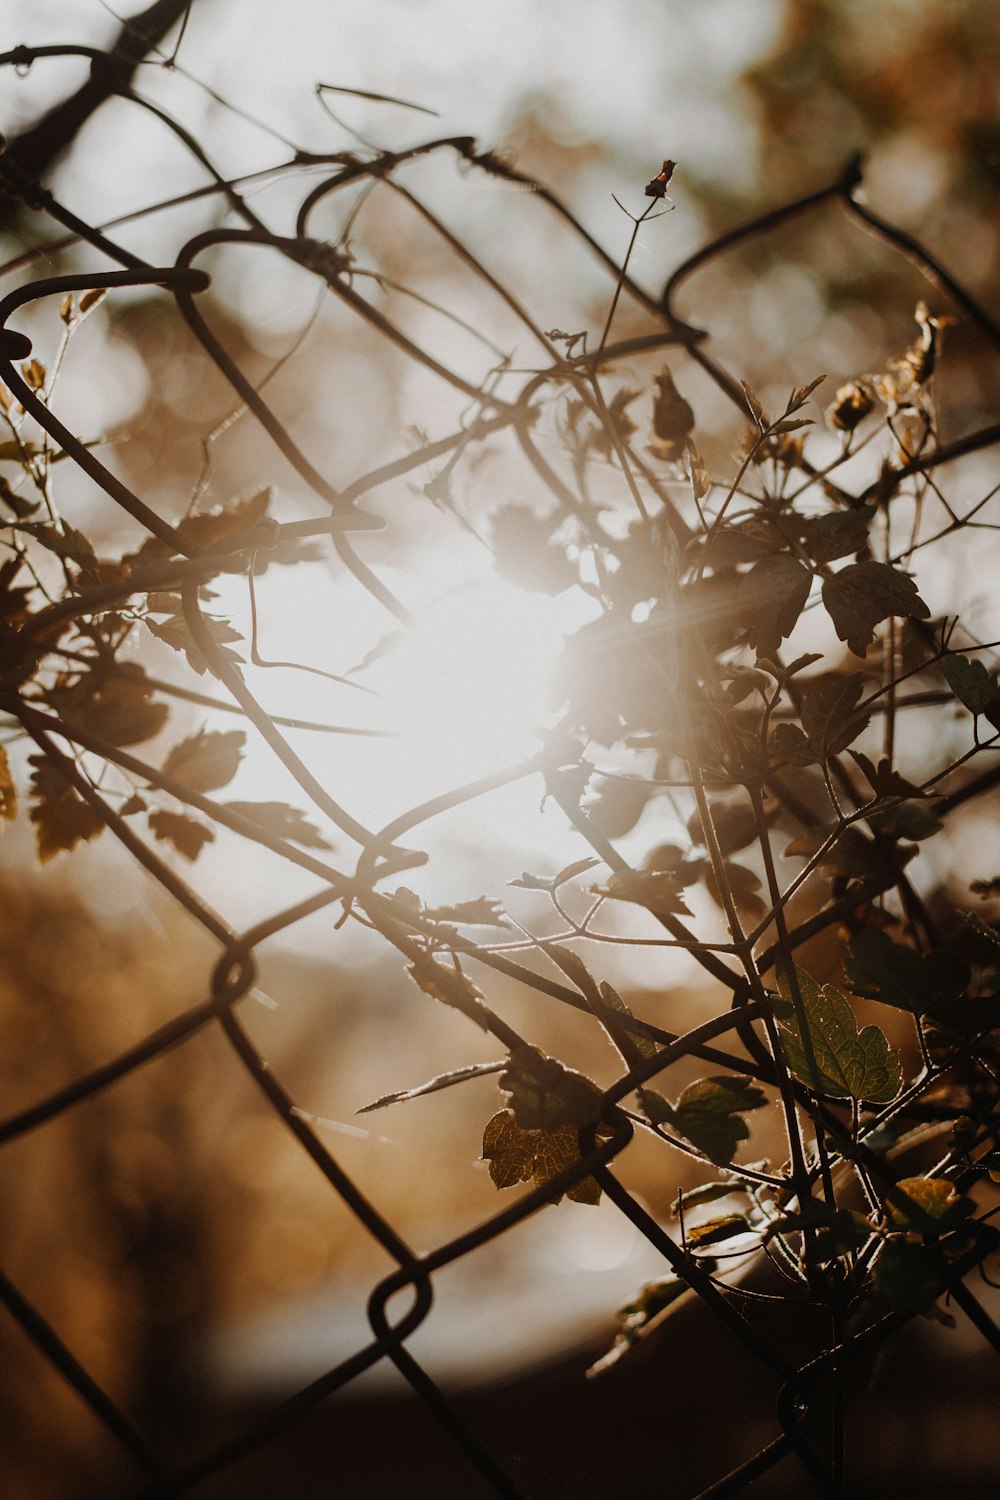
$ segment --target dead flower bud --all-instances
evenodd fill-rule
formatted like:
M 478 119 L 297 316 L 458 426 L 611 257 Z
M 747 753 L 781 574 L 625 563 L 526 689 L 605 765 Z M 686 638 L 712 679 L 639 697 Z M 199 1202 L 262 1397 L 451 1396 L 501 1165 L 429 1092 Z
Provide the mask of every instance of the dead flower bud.
M 827 409 L 827 418 L 831 426 L 841 431 L 852 432 L 872 410 L 875 404 L 872 392 L 864 385 L 856 380 L 837 388 L 834 400 Z
M 647 185 L 645 189 L 645 195 L 654 198 L 662 198 L 666 197 L 668 186 L 675 167 L 676 163 L 670 160 L 664 160 L 660 173 L 651 181 Z
M 654 437 L 651 446 L 656 456 L 669 461 L 679 458 L 684 450 L 686 440 L 694 428 L 695 420 L 693 409 L 686 399 L 677 390 L 668 367 L 664 365 L 655 379 L 656 391 L 653 404 L 653 429 Z

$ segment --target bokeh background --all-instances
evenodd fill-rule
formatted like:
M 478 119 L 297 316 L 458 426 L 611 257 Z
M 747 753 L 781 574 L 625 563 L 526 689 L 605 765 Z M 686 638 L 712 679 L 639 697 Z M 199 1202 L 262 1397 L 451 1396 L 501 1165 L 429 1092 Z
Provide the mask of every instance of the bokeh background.
M 290 222 L 309 173 L 288 182 L 267 172 L 294 153 L 406 146 L 431 135 L 472 134 L 554 189 L 613 257 L 624 253 L 629 227 L 612 194 L 635 206 L 664 156 L 677 160 L 670 216 L 642 230 L 630 271 L 654 295 L 684 257 L 732 226 L 831 182 L 854 151 L 864 152 L 866 202 L 919 239 L 996 315 L 1000 241 L 1000 13 L 991 0 L 476 0 L 381 0 L 333 9 L 319 0 L 195 0 L 176 53 L 177 28 L 135 78 L 144 95 L 179 117 L 225 176 L 253 174 L 248 201 L 270 222 Z M 361 1344 L 365 1291 L 388 1266 L 231 1065 L 222 1041 L 209 1032 L 4 1151 L 0 1181 L 0 1263 L 87 1367 L 175 1453 L 191 1455 Z M 731 1364 L 728 1394 L 713 1391 L 713 1360 L 732 1354 L 703 1343 L 688 1410 L 648 1362 L 609 1408 L 588 1407 L 581 1371 L 613 1327 L 613 1311 L 660 1268 L 653 1253 L 609 1211 L 565 1204 L 442 1280 L 440 1308 L 413 1350 L 501 1436 L 515 1430 L 540 1495 L 639 1495 L 663 1459 L 647 1429 L 711 1414 L 723 1429 L 688 1478 L 704 1484 L 771 1430 L 750 1371 Z M 492 1080 L 359 1121 L 355 1112 L 374 1097 L 483 1056 L 453 1016 L 428 1006 L 378 945 L 316 918 L 265 948 L 250 1023 L 255 1040 L 351 1171 L 374 1186 L 381 1209 L 422 1249 L 496 1209 L 496 1194 L 477 1156 Z M 381 822 L 435 789 L 530 747 L 530 721 L 512 728 L 493 634 L 447 665 L 473 614 L 508 612 L 507 646 L 528 621 L 512 695 L 523 702 L 528 657 L 586 619 L 587 602 L 562 593 L 530 616 L 464 524 L 522 493 L 501 452 L 488 455 L 450 511 L 405 484 L 383 497 L 389 526 L 365 555 L 425 616 L 429 634 L 412 660 L 392 652 L 363 679 L 385 693 L 378 703 L 301 673 L 272 674 L 271 710 L 395 730 L 395 741 L 337 740 L 322 766 L 364 816 Z M 203 995 L 212 945 L 102 838 L 39 869 L 25 816 L 3 834 L 0 1011 L 5 1115 L 96 1065 Z M 911 339 L 913 302 L 927 290 L 914 268 L 828 206 L 716 262 L 687 285 L 678 311 L 711 333 L 713 354 L 770 400 L 824 372 L 828 390 L 900 352 Z M 163 515 L 180 516 L 197 488 L 208 506 L 274 483 L 292 515 L 308 503 L 262 433 L 230 417 L 234 401 L 161 298 L 140 291 L 110 297 L 79 332 L 60 381 L 59 410 L 81 436 L 109 438 L 117 471 Z M 341 483 L 401 452 L 407 431 L 449 432 L 461 408 L 338 310 L 317 305 L 313 282 L 274 256 L 224 251 L 213 260 L 212 323 Z M 204 1488 L 205 1495 L 329 1494 L 332 1464 L 350 1496 L 479 1493 L 382 1368 L 291 1446 Z M 159 264 L 221 212 L 213 197 L 136 215 L 205 186 L 205 172 L 153 118 L 112 99 L 43 174 L 55 196 L 92 224 L 131 216 L 113 233 Z M 431 160 L 408 177 L 549 328 L 600 330 L 614 283 L 533 196 Z M 3 1324 L 0 1387 L 8 1494 L 33 1498 L 128 1493 L 129 1477 L 93 1420 L 16 1328 Z M 990 1410 L 971 1347 L 929 1331 L 938 1383 L 900 1418 L 906 1347 L 877 1374 L 865 1430 L 880 1494 L 938 1461 L 959 1488 L 983 1483 L 977 1439 Z M 433 859 L 421 896 L 442 902 L 582 852 L 559 819 L 515 794 L 428 832 Z M 348 672 L 384 632 L 373 605 L 320 558 L 259 582 L 266 653 Z M 404 204 L 372 198 L 352 231 L 358 262 L 391 286 L 417 284 L 507 351 L 505 319 Z M 303 893 L 294 875 L 220 837 L 190 876 L 233 922 L 250 922 Z M 109 46 L 125 16 L 96 0 L 33 0 L 0 16 L 0 49 L 59 41 Z M 967 323 L 950 328 L 941 431 L 954 438 L 995 417 L 996 362 Z M 12 144 L 87 79 L 81 60 L 43 60 L 0 74 L 0 129 Z M 4 292 L 30 276 L 103 263 L 92 249 L 59 249 L 60 226 L 8 204 L 0 244 Z M 678 358 L 673 372 L 694 404 L 707 460 L 723 467 L 740 437 L 731 409 L 700 372 Z M 98 546 L 123 546 L 122 523 L 70 474 L 60 490 Z M 410 326 L 471 370 L 484 368 L 478 343 L 419 307 Z M 665 1218 L 677 1181 L 637 1147 L 629 1183 Z M 531 1016 L 531 1034 L 558 1053 L 605 1073 L 561 1016 Z M 231 795 L 283 798 L 288 792 L 269 763 L 248 755 Z M 672 1025 L 703 1018 L 696 973 L 671 969 Z M 616 979 L 627 990 L 660 982 L 640 957 L 624 956 Z M 987 575 L 968 581 L 984 635 L 993 616 Z M 317 84 L 398 96 L 440 117 L 329 90 Z M 441 660 L 469 686 L 458 715 L 441 685 Z M 616 331 L 648 332 L 649 318 L 625 299 Z M 422 1478 L 398 1479 L 391 1453 L 417 1454 Z M 24 323 L 42 350 L 55 316 L 43 310 Z M 195 706 L 174 715 L 175 729 L 217 722 Z M 341 208 L 318 211 L 317 233 L 343 229 Z M 148 670 L 169 672 L 168 654 L 145 645 Z M 440 673 L 412 689 L 423 651 Z M 985 486 L 989 457 L 970 465 L 967 484 Z M 591 1434 L 597 1412 L 616 1437 Z

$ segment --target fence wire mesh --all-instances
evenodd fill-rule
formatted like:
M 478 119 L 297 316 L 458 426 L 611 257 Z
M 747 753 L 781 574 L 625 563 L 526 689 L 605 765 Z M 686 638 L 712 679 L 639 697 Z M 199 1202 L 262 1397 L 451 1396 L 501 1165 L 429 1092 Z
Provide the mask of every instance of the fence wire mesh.
M 26 279 L 0 301 L 0 374 L 7 389 L 1 705 L 14 739 L 32 746 L 32 818 L 44 858 L 107 830 L 212 939 L 218 955 L 203 997 L 115 1055 L 2 1121 L 0 1143 L 13 1144 L 215 1028 L 240 1071 L 396 1269 L 370 1287 L 367 1342 L 234 1438 L 175 1464 L 95 1379 L 52 1323 L 4 1276 L 0 1292 L 9 1314 L 136 1465 L 138 1496 L 180 1497 L 268 1443 L 382 1361 L 390 1362 L 492 1490 L 510 1498 L 536 1493 L 503 1452 L 491 1452 L 409 1347 L 434 1310 L 436 1277 L 564 1197 L 610 1201 L 662 1257 L 664 1274 L 631 1305 L 614 1356 L 626 1355 L 679 1294 L 694 1297 L 748 1347 L 777 1395 L 774 1439 L 701 1493 L 735 1494 L 785 1460 L 817 1494 L 845 1494 L 843 1392 L 860 1360 L 946 1296 L 996 1352 L 1000 1334 L 972 1285 L 997 1247 L 990 1197 L 995 1180 L 997 931 L 984 921 L 959 926 L 913 877 L 913 847 L 988 797 L 996 784 L 997 686 L 985 642 L 930 614 L 910 570 L 988 522 L 988 496 L 945 495 L 953 467 L 1000 439 L 995 421 L 942 442 L 932 397 L 938 336 L 947 309 L 995 354 L 1000 327 L 922 245 L 859 202 L 862 164 L 852 159 L 834 182 L 711 242 L 651 296 L 549 189 L 465 136 L 291 158 L 268 170 L 267 214 L 247 178 L 227 178 L 190 133 L 99 49 L 19 47 L 0 56 L 3 68 L 31 69 L 51 55 L 84 52 L 105 92 L 158 119 L 197 159 L 225 216 L 155 265 L 127 248 L 127 226 L 82 223 L 16 157 L 0 158 L 0 182 L 25 216 L 64 229 L 4 268 Z M 365 560 L 366 538 L 386 523 L 365 507 L 408 480 L 509 559 L 523 580 L 584 579 L 596 613 L 569 643 L 562 709 L 541 750 L 464 785 L 447 785 L 378 827 L 292 743 L 310 717 L 268 712 L 266 675 L 333 667 L 267 661 L 255 580 L 326 548 L 338 562 L 337 587 L 363 589 L 394 629 L 414 624 L 389 567 Z M 495 1184 L 519 1192 L 473 1228 L 418 1253 L 379 1208 L 379 1182 L 357 1182 L 251 1036 L 244 1013 L 261 945 L 323 911 L 369 930 L 397 953 L 420 989 L 496 1041 L 505 1056 L 434 1080 L 428 1090 L 495 1073 L 505 1096 L 483 1139 Z M 775 420 L 714 354 L 712 335 L 676 311 L 695 274 L 803 216 L 836 212 L 915 264 L 942 306 L 918 309 L 917 341 L 890 368 L 838 391 L 824 457 L 814 463 L 802 423 L 812 388 L 802 387 Z M 392 458 L 352 475 L 310 449 L 308 432 L 230 350 L 213 290 L 235 253 L 291 263 L 410 370 L 447 391 L 462 415 L 443 437 L 385 435 Z M 155 293 L 229 387 L 236 405 L 205 442 L 206 464 L 184 514 L 170 521 L 58 413 L 54 375 L 99 297 Z M 553 923 L 515 924 L 493 899 L 430 907 L 400 882 L 428 862 L 420 843 L 432 823 L 528 780 L 579 836 L 578 858 L 558 872 L 519 881 L 550 904 Z M 604 270 L 607 316 L 599 333 L 552 330 L 530 295 L 507 284 L 419 183 L 426 163 L 448 164 L 450 203 L 484 183 L 521 192 Z M 306 895 L 245 927 L 216 912 L 182 870 L 219 827 L 276 856 L 313 882 Z M 629 1006 L 582 958 L 631 941 L 662 955 L 664 990 L 678 952 L 694 957 L 723 1000 L 682 1034 Z M 488 997 L 497 976 L 607 1032 L 622 1058 L 619 1076 L 604 1088 L 541 1051 Z M 212 445 L 220 432 L 257 424 L 314 506 L 304 519 L 268 491 L 213 509 Z M 832 1333 L 807 1361 L 792 1361 L 748 1313 L 747 1264 L 775 1263 L 791 1298 L 828 1310 Z M 638 1132 L 702 1165 L 712 1180 L 688 1193 L 669 1229 L 621 1179 Z M 669 351 L 725 401 L 750 434 L 729 478 L 711 475 L 694 446 L 695 414 L 662 359 Z M 402 286 L 360 246 L 369 218 L 378 237 L 435 236 L 434 282 L 446 261 L 472 290 L 439 312 L 437 343 L 422 334 L 439 294 L 414 278 Z M 275 757 L 347 857 L 289 805 L 219 802 L 247 737 Z M 127 554 L 101 557 L 55 502 L 63 459 L 131 521 Z M 538 502 L 480 516 L 463 508 L 463 477 L 498 444 Z M 242 732 L 197 731 L 156 764 L 130 749 L 163 729 L 172 700 L 240 714 Z M 923 743 L 923 772 L 899 751 L 906 724 L 959 709 L 965 749 Z M 735 1159 L 765 1101 L 784 1121 L 786 1158 L 740 1165 Z M 247 589 L 253 626 L 246 663 L 212 589 Z M 847 643 L 782 662 L 781 646 L 804 615 Z M 17 323 L 38 309 L 59 310 L 64 347 L 47 361 Z M 837 939 L 854 1001 L 808 972 L 823 936 Z M 908 1012 L 911 1037 L 896 1050 L 874 1023 L 859 1029 L 851 1005 Z M 177 653 L 177 673 L 154 679 L 130 652 L 139 631 Z M 607 770 L 587 802 L 596 746 L 645 753 L 644 772 Z M 669 208 L 670 162 L 651 179 L 632 227 Z M 672 1102 L 654 1090 L 689 1060 L 712 1069 Z M 645 810 L 654 837 L 638 868 L 617 847 Z M 498 305 L 519 341 L 489 349 L 485 304 Z M 651 360 L 652 438 L 629 412 Z M 624 938 L 610 915 L 625 904 L 649 915 L 643 938 Z M 800 865 L 792 875 L 773 842 L 791 831 Z M 609 807 L 616 787 L 636 804 L 618 828 Z M 332 373 L 344 347 L 332 336 L 321 353 Z M 357 423 L 392 426 L 376 401 Z M 704 1221 L 699 1208 L 716 1198 L 730 1210 Z M 297 347 L 271 373 L 295 371 Z M 95 270 L 73 269 L 82 246 Z

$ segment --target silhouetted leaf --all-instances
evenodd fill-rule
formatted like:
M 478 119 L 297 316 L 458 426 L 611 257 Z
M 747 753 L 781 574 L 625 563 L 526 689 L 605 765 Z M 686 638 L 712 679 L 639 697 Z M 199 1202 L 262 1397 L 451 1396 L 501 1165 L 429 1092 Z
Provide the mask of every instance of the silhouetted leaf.
M 791 634 L 807 601 L 812 581 L 812 574 L 799 562 L 783 553 L 763 558 L 741 579 L 738 589 L 738 608 L 748 624 L 750 644 L 765 656 L 773 656 L 779 649 L 781 640 Z
M 143 742 L 159 733 L 169 719 L 170 709 L 166 703 L 152 701 L 153 688 L 141 672 L 130 672 L 128 676 L 105 676 L 96 668 L 69 692 L 52 696 L 53 706 L 61 710 L 67 721 L 87 729 L 116 746 L 126 746 Z
M 995 678 L 987 669 L 982 661 L 955 654 L 949 654 L 942 659 L 940 664 L 943 675 L 954 693 L 968 710 L 975 714 L 983 712 L 995 702 L 1000 692 Z
M 96 810 L 85 801 L 57 767 L 42 756 L 33 756 L 28 758 L 31 769 L 31 805 L 30 820 L 35 826 L 37 849 L 40 863 L 46 863 L 60 852 L 72 850 L 77 843 L 91 840 L 104 830 L 105 823 Z
M 176 778 L 195 791 L 206 792 L 224 787 L 235 775 L 242 755 L 246 737 L 244 732 L 238 730 L 223 732 L 200 730 L 174 747 L 169 753 L 163 766 L 163 773 Z
M 597 786 L 592 788 L 593 799 L 587 802 L 586 811 L 591 821 L 599 832 L 609 839 L 616 839 L 624 836 L 635 826 L 655 788 L 637 778 L 623 776 L 619 778 L 601 778 Z
M 868 819 L 874 831 L 913 842 L 919 842 L 934 835 L 945 826 L 926 803 L 909 800 L 872 813 Z
M 477 1063 L 458 1068 L 437 1076 L 425 1083 L 409 1089 L 387 1094 L 358 1109 L 357 1114 L 368 1113 L 396 1103 L 403 1102 L 445 1089 L 470 1078 L 486 1076 L 500 1072 L 508 1065 L 508 1058 L 497 1061 Z
M 149 812 L 148 824 L 156 839 L 168 842 L 182 855 L 192 862 L 196 859 L 204 846 L 214 840 L 214 832 L 212 828 L 190 817 L 162 810 Z
M 231 801 L 224 804 L 228 809 L 258 824 L 269 833 L 307 848 L 328 849 L 332 846 L 322 835 L 317 827 L 298 809 L 280 802 L 259 802 Z
M 876 767 L 868 756 L 852 750 L 850 754 L 867 779 L 876 797 L 921 797 L 925 795 L 920 789 L 893 769 L 888 758 L 883 757 Z
M 482 993 L 460 970 L 429 957 L 423 957 L 407 968 L 408 974 L 423 991 L 436 1000 L 463 1013 L 485 1031 L 489 1030 L 489 1018 L 483 1002 Z
M 197 644 L 183 615 L 174 615 L 161 622 L 145 618 L 144 622 L 150 633 L 173 649 L 184 654 L 190 667 L 199 675 L 204 675 L 209 665 Z M 238 654 L 230 649 L 228 643 L 243 638 L 227 621 L 212 616 L 202 615 L 203 622 L 226 661 L 234 665 L 241 665 L 243 660 Z
M 574 1129 L 597 1120 L 599 1114 L 601 1090 L 588 1078 L 526 1043 L 511 1054 L 508 1065 L 499 1081 L 501 1089 L 508 1094 L 515 1119 L 522 1130 L 551 1130 L 570 1124 Z
M 610 1350 L 586 1371 L 587 1378 L 594 1378 L 614 1366 L 655 1323 L 659 1324 L 690 1288 L 688 1283 L 681 1278 L 672 1276 L 644 1285 L 634 1299 L 619 1310 L 618 1315 L 623 1325 Z
M 654 912 L 659 911 L 691 915 L 680 893 L 682 887 L 673 875 L 664 871 L 658 872 L 614 871 L 604 886 L 595 886 L 591 888 L 594 894 L 643 906 Z
M 876 507 L 868 505 L 855 510 L 837 511 L 820 516 L 807 518 L 799 522 L 799 535 L 809 555 L 818 566 L 859 551 L 866 545 L 870 524 L 876 513 Z
M 519 1128 L 511 1110 L 501 1110 L 488 1121 L 483 1135 L 482 1158 L 488 1161 L 491 1179 L 498 1188 L 511 1187 L 522 1181 L 531 1181 L 541 1187 L 560 1172 L 580 1159 L 576 1130 L 567 1124 L 553 1130 Z M 600 1185 L 591 1177 L 585 1177 L 568 1190 L 566 1196 L 573 1201 L 596 1205 L 601 1197 Z
M 942 1293 L 947 1272 L 947 1260 L 941 1247 L 935 1244 L 917 1244 L 893 1238 L 885 1244 L 875 1267 L 875 1283 L 878 1291 L 891 1307 L 931 1313 L 934 1300 Z M 954 1323 L 945 1314 L 941 1320 Z
M 870 561 L 847 565 L 824 582 L 822 592 L 824 603 L 838 635 L 855 655 L 863 657 L 874 639 L 875 626 L 891 616 L 929 618 L 930 612 L 909 576 L 886 564 Z
M 890 1049 L 885 1036 L 877 1026 L 867 1025 L 859 1032 L 853 1011 L 844 996 L 831 985 L 820 986 L 806 971 L 795 967 L 800 1005 L 795 1004 L 794 989 L 788 969 L 783 964 L 778 971 L 778 984 L 784 1003 L 774 1002 L 789 1070 L 817 1092 L 831 1097 L 886 1102 L 896 1098 L 902 1084 L 899 1056 Z
M 844 971 L 852 992 L 920 1015 L 944 1007 L 963 993 L 970 981 L 970 968 L 964 960 L 950 953 L 939 951 L 923 956 L 906 946 L 896 943 L 881 929 L 866 925 L 853 935 L 848 955 L 844 961 Z
M 863 674 L 859 672 L 847 675 L 826 678 L 818 682 L 804 693 L 801 711 L 801 722 L 812 748 L 821 761 L 846 749 L 867 727 L 870 715 L 856 706 L 863 690 L 864 680 Z
M 499 902 L 492 898 L 483 896 L 478 898 L 442 906 L 424 908 L 423 915 L 431 920 L 463 925 L 505 927 L 509 926 L 509 922 Z

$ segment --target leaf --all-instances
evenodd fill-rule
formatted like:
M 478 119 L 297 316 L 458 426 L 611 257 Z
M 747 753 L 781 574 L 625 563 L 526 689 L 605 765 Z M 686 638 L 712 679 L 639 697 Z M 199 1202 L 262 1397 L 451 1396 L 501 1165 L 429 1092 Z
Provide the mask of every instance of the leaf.
M 859 711 L 856 706 L 863 690 L 864 676 L 859 672 L 820 680 L 804 694 L 801 711 L 801 722 L 810 744 L 819 760 L 823 761 L 847 748 L 867 727 L 870 717 L 867 712 Z
M 734 1180 L 710 1182 L 694 1188 L 679 1192 L 672 1210 L 672 1216 L 676 1218 L 691 1208 L 702 1206 L 736 1194 L 745 1195 L 747 1190 L 740 1182 Z
M 619 1310 L 618 1316 L 624 1322 L 610 1350 L 586 1371 L 587 1379 L 596 1377 L 615 1365 L 652 1326 L 661 1322 L 663 1318 L 690 1290 L 689 1284 L 682 1278 L 672 1276 L 644 1285 L 634 1299 Z
M 184 654 L 190 667 L 199 675 L 204 675 L 209 665 L 197 644 L 183 615 L 174 615 L 161 622 L 144 618 L 144 623 L 151 634 L 175 650 Z M 224 658 L 233 665 L 241 665 L 244 660 L 227 646 L 229 642 L 241 640 L 242 636 L 226 621 L 213 616 L 202 614 L 202 620 Z
M 563 1170 L 581 1159 L 576 1132 L 572 1126 L 564 1125 L 555 1130 L 525 1130 L 517 1126 L 512 1110 L 501 1110 L 486 1123 L 482 1145 L 482 1159 L 488 1161 L 491 1179 L 499 1189 L 511 1187 L 522 1181 L 533 1181 L 536 1186 L 542 1186 Z M 601 1198 L 601 1188 L 593 1177 L 585 1177 L 567 1190 L 566 1196 L 573 1201 L 596 1205 Z
M 720 850 L 724 856 L 745 848 L 756 841 L 758 834 L 757 818 L 752 806 L 745 799 L 734 802 L 716 801 L 710 804 L 711 821 Z M 705 836 L 700 814 L 697 810 L 688 818 L 687 829 L 694 843 L 705 845 Z
M 740 1235 L 754 1232 L 753 1228 L 745 1214 L 734 1213 L 719 1216 L 687 1230 L 687 1240 L 693 1246 L 700 1247 L 726 1241 Z
M 763 558 L 752 567 L 739 583 L 737 594 L 738 609 L 749 625 L 749 641 L 764 656 L 774 656 L 779 649 L 781 640 L 791 634 L 807 601 L 812 582 L 812 574 L 799 562 L 783 553 Z
M 768 909 L 767 904 L 757 893 L 762 885 L 759 875 L 747 867 L 730 861 L 724 861 L 721 872 L 728 894 L 740 914 L 754 921 L 761 919 Z M 713 868 L 707 868 L 704 878 L 706 889 L 715 903 L 725 910 L 725 900 Z
M 493 1062 L 484 1062 L 467 1065 L 442 1074 L 421 1085 L 409 1089 L 387 1094 L 358 1109 L 355 1113 L 360 1114 L 371 1112 L 399 1102 L 403 1102 L 445 1089 L 470 1078 L 486 1076 L 500 1072 L 508 1065 L 508 1058 Z
M 749 1128 L 741 1115 L 766 1105 L 767 1097 L 758 1086 L 740 1077 L 716 1076 L 699 1080 L 685 1088 L 672 1110 L 671 1122 L 675 1130 L 700 1152 L 718 1165 L 726 1165 L 731 1162 L 740 1143 L 749 1138 Z
M 231 801 L 224 804 L 226 808 L 256 823 L 269 833 L 305 848 L 330 849 L 331 845 L 322 835 L 317 827 L 301 811 L 281 802 L 259 802 Z
M 562 522 L 562 515 L 558 512 L 542 519 L 530 506 L 510 505 L 495 513 L 492 519 L 490 540 L 497 571 L 510 582 L 526 590 L 556 595 L 577 581 L 577 567 L 569 559 L 564 548 L 550 541 L 552 534 Z
M 913 842 L 919 842 L 941 831 L 945 824 L 924 803 L 907 801 L 873 813 L 868 818 L 872 827 L 876 832 Z
M 930 609 L 920 597 L 915 584 L 909 576 L 883 563 L 866 561 L 846 566 L 824 582 L 822 591 L 823 601 L 839 638 L 844 641 L 855 655 L 863 657 L 874 639 L 875 626 L 891 616 L 930 618 Z
M 61 709 L 69 723 L 79 725 L 117 746 L 126 746 L 140 743 L 153 737 L 161 731 L 169 719 L 170 711 L 168 704 L 151 701 L 154 689 L 140 672 L 104 677 L 99 668 L 87 675 L 61 702 L 58 694 L 50 694 L 50 701 Z
M 186 816 L 162 810 L 149 812 L 148 824 L 156 839 L 170 843 L 176 851 L 192 862 L 197 858 L 204 846 L 214 840 L 214 832 L 209 826 Z
M 238 730 L 223 732 L 200 730 L 177 745 L 170 751 L 163 766 L 163 773 L 177 779 L 194 791 L 205 792 L 218 789 L 229 783 L 235 775 L 241 758 L 246 737 L 244 732 Z
M 605 838 L 616 839 L 624 836 L 635 826 L 654 790 L 648 783 L 635 777 L 623 776 L 614 778 L 602 778 L 597 786 L 592 789 L 593 800 L 587 802 L 585 809 L 590 820 Z
M 423 915 L 431 920 L 463 925 L 491 926 L 504 928 L 509 926 L 509 922 L 499 902 L 486 896 L 442 906 L 424 909 Z
M 919 1176 L 899 1180 L 887 1195 L 887 1209 L 892 1228 L 903 1231 L 916 1231 L 927 1234 L 939 1234 L 953 1228 L 972 1213 L 974 1206 L 972 1200 L 959 1195 L 953 1183 L 947 1179 Z
M 0 816 L 6 821 L 11 821 L 16 817 L 18 801 L 16 787 L 12 777 L 8 756 L 5 748 L 0 745 Z
M 510 1055 L 508 1065 L 499 1081 L 501 1089 L 509 1096 L 511 1109 L 521 1130 L 553 1130 L 569 1124 L 575 1130 L 598 1119 L 602 1092 L 590 1079 L 525 1043 Z
M 572 862 L 551 878 L 535 875 L 523 870 L 521 877 L 506 883 L 513 887 L 551 891 L 579 875 L 585 873 L 598 865 L 600 861 L 592 856 Z
M 850 754 L 868 781 L 876 797 L 921 797 L 926 796 L 919 787 L 909 781 L 892 768 L 891 763 L 887 757 L 880 758 L 877 768 L 868 756 L 852 750 Z
M 91 840 L 104 830 L 105 824 L 98 812 L 83 799 L 57 766 L 42 756 L 30 756 L 32 804 L 29 816 L 35 827 L 39 863 L 46 863 L 60 852 L 72 850 L 78 842 Z
M 793 1074 L 818 1093 L 837 1098 L 851 1098 L 881 1103 L 897 1098 L 902 1080 L 900 1060 L 877 1025 L 867 1025 L 859 1032 L 854 1014 L 846 998 L 831 985 L 821 986 L 798 966 L 794 970 L 799 999 L 797 1004 L 789 968 L 783 963 L 776 974 L 784 1004 L 775 1003 L 786 1061 Z
M 853 993 L 891 1005 L 918 1015 L 945 1007 L 964 992 L 971 978 L 968 963 L 951 953 L 939 951 L 923 956 L 906 946 L 895 943 L 883 930 L 865 925 L 852 937 L 848 955 L 844 961 L 844 972 Z
M 855 510 L 838 511 L 815 517 L 806 518 L 800 522 L 799 535 L 805 549 L 814 562 L 821 565 L 859 551 L 866 546 L 870 524 L 876 513 L 875 505 L 867 505 Z
M 947 1269 L 947 1261 L 941 1246 L 909 1243 L 904 1240 L 893 1239 L 887 1242 L 878 1260 L 875 1270 L 875 1284 L 879 1293 L 891 1307 L 915 1310 L 929 1313 L 933 1302 L 943 1292 Z
M 656 456 L 666 461 L 675 461 L 683 455 L 687 440 L 694 428 L 695 422 L 694 412 L 690 404 L 679 392 L 668 367 L 664 364 L 654 379 L 656 390 L 654 397 L 652 418 L 653 436 L 651 447 Z
M 604 886 L 591 886 L 592 893 L 610 899 L 624 901 L 645 907 L 654 913 L 663 912 L 691 914 L 681 895 L 682 888 L 676 878 L 668 872 L 640 872 L 627 870 L 613 872 Z
M 424 957 L 408 967 L 407 972 L 417 985 L 432 998 L 450 1007 L 457 1009 L 485 1031 L 489 1031 L 489 1018 L 482 993 L 460 970 L 430 957 Z
M 748 408 L 758 426 L 763 432 L 769 424 L 761 402 L 745 379 L 740 381 L 746 398 Z
M 631 1068 L 637 1061 L 649 1059 L 656 1055 L 657 1045 L 652 1038 L 633 1031 L 627 1031 L 628 1043 L 623 1049 L 626 1054 L 625 1061 Z M 600 997 L 608 1009 L 623 1017 L 634 1020 L 634 1015 L 624 1000 L 610 984 L 602 982 L 599 988 Z
M 968 710 L 974 714 L 979 714 L 994 704 L 1000 692 L 995 678 L 988 671 L 982 661 L 951 653 L 942 659 L 940 664 L 943 675 L 954 693 Z

